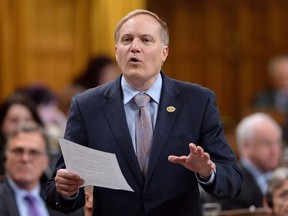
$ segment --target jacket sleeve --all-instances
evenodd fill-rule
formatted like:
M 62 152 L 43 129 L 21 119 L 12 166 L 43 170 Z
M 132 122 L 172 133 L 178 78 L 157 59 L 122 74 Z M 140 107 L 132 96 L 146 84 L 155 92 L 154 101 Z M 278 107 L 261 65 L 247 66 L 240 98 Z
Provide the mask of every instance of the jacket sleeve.
M 234 154 L 232 150 L 225 137 L 222 123 L 220 117 L 219 111 L 216 105 L 216 97 L 214 92 L 210 91 L 210 93 L 207 101 L 206 108 L 203 121 L 203 125 L 201 127 L 201 139 L 200 144 L 206 152 L 210 154 L 211 159 L 216 165 L 216 173 L 215 178 L 213 183 L 209 185 L 201 184 L 202 188 L 207 192 L 219 197 L 228 198 L 234 197 L 240 193 L 242 184 L 242 174 L 239 168 Z

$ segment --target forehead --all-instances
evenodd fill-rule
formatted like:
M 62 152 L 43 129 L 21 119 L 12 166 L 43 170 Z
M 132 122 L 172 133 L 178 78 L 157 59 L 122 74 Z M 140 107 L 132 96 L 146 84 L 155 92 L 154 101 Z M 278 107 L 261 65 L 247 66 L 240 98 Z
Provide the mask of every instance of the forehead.
M 156 32 L 160 30 L 160 24 L 155 18 L 150 15 L 146 14 L 139 14 L 130 18 L 125 22 L 123 24 L 120 29 L 120 34 L 127 34 L 132 33 L 136 31 L 145 34 L 151 34 Z
M 29 132 L 25 133 L 21 132 L 19 133 L 15 136 L 11 138 L 9 144 L 9 148 L 17 148 L 15 147 L 21 148 L 25 148 L 32 149 L 30 148 L 36 149 L 34 148 L 41 149 L 45 149 L 45 140 L 41 133 L 40 132 L 32 131 L 34 132 Z
M 278 188 L 275 189 L 274 192 L 275 195 L 278 195 L 285 191 L 287 191 L 288 193 L 288 179 L 284 180 L 283 184 Z
M 254 127 L 254 131 L 256 134 L 256 132 L 260 134 L 265 135 L 265 132 L 268 130 L 274 131 L 271 133 L 275 133 L 275 131 L 278 131 L 277 124 L 271 120 L 270 119 L 262 118 L 263 119 L 259 119 L 256 123 L 255 121 Z
M 12 104 L 8 110 L 7 115 L 8 115 L 17 114 L 15 115 L 25 114 L 30 116 L 31 114 L 29 109 L 25 106 L 21 104 L 13 104 L 13 106 Z

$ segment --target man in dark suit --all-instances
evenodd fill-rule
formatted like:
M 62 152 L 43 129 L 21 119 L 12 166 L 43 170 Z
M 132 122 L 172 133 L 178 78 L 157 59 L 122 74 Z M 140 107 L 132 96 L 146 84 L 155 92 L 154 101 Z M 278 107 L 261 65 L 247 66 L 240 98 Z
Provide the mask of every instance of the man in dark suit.
M 282 158 L 282 131 L 280 126 L 270 115 L 263 113 L 254 113 L 247 116 L 240 121 L 236 129 L 236 139 L 239 155 L 240 155 L 239 166 L 243 174 L 243 184 L 241 192 L 238 196 L 232 199 L 222 199 L 214 197 L 203 192 L 203 202 L 220 202 L 223 210 L 240 209 L 258 208 L 263 206 L 263 198 L 267 190 L 269 181 L 272 175 L 273 170 L 279 166 Z
M 233 197 L 239 193 L 242 181 L 242 175 L 235 162 L 235 157 L 224 136 L 223 130 L 215 100 L 215 94 L 210 90 L 194 84 L 182 82 L 170 79 L 160 70 L 168 55 L 168 47 L 169 39 L 167 26 L 157 15 L 145 10 L 136 10 L 131 12 L 118 23 L 115 30 L 115 54 L 122 73 L 118 79 L 75 96 L 72 100 L 65 136 L 69 140 L 91 148 L 116 154 L 119 165 L 124 176 L 134 192 L 98 187 L 94 187 L 94 204 L 93 215 L 106 216 L 120 215 L 131 216 L 149 216 L 201 215 L 199 184 L 207 191 L 221 197 Z M 84 205 L 84 194 L 81 185 L 84 181 L 81 177 L 65 169 L 64 159 L 60 157 L 52 178 L 48 184 L 46 201 L 50 207 L 63 212 L 71 212 Z M 141 155 L 137 153 L 138 143 L 135 123 L 138 113 L 138 108 L 133 100 L 134 95 L 148 94 L 151 98 L 147 108 L 151 114 L 151 119 L 153 130 L 148 169 L 147 171 L 141 170 L 137 158 Z
M 49 162 L 47 152 L 48 147 L 47 146 L 46 137 L 42 129 L 38 125 L 27 123 L 19 126 L 8 138 L 7 143 L 7 147 L 5 154 L 6 159 L 5 162 L 6 173 L 7 179 L 0 184 L 0 214 L 4 216 L 31 216 L 32 213 L 29 213 L 29 203 L 26 197 L 28 195 L 33 196 L 37 207 L 36 211 L 38 216 L 60 216 L 65 214 L 52 210 L 47 207 L 43 198 L 44 187 L 40 185 L 40 179 L 44 170 L 47 168 Z M 70 215 L 79 216 L 84 216 L 83 208 Z

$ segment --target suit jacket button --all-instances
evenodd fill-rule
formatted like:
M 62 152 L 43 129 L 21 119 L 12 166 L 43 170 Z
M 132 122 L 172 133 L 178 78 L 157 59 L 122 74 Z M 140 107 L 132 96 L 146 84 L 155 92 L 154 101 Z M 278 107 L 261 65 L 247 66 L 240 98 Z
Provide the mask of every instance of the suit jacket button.
M 151 197 L 149 196 L 147 196 L 144 200 L 144 204 L 150 204 L 152 201 Z
M 223 191 L 219 189 L 217 190 L 217 194 L 221 195 Z

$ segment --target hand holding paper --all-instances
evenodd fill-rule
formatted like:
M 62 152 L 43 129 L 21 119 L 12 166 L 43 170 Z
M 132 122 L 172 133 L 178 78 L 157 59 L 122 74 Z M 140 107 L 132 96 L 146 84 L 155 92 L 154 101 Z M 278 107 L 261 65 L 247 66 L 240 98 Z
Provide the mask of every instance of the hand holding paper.
M 83 146 L 80 145 L 65 139 L 59 139 L 61 148 L 65 163 L 67 169 L 79 175 L 85 182 L 83 186 L 88 185 L 92 185 L 102 187 L 131 191 L 133 192 L 133 190 L 128 184 L 121 171 L 118 163 L 115 154 L 100 151 Z

